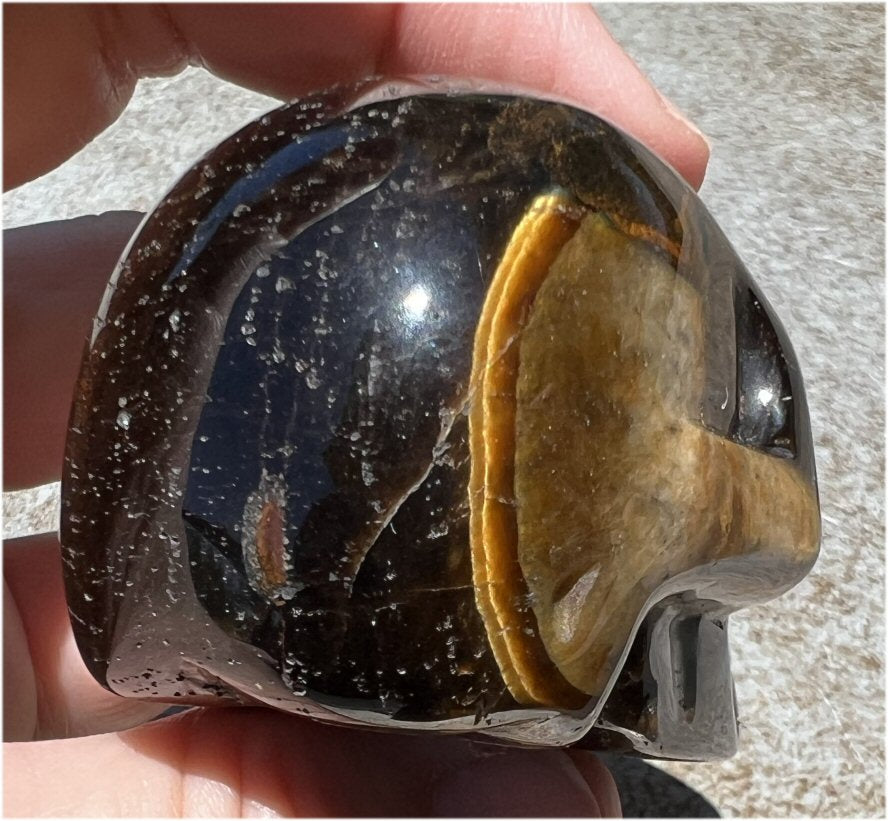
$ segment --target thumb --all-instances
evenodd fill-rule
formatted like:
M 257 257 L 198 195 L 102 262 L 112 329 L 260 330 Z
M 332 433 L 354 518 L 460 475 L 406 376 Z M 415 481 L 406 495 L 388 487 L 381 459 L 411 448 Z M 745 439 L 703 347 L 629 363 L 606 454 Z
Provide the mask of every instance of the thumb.
M 119 733 L 53 741 L 6 744 L 4 758 L 5 814 L 9 816 L 269 816 L 427 816 L 431 814 L 600 816 L 604 807 L 612 812 L 613 783 L 608 774 L 573 767 L 569 755 L 559 750 L 521 751 L 471 742 L 467 738 L 379 733 L 326 725 L 262 708 L 197 709 Z

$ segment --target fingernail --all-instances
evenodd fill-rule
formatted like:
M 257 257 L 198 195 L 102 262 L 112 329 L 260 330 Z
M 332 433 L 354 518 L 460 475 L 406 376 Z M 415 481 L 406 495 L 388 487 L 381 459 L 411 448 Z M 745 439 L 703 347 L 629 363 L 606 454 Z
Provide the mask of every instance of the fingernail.
M 562 750 L 527 751 L 509 750 L 471 760 L 443 776 L 437 783 L 432 804 L 434 817 L 601 817 L 600 807 L 590 788 L 570 759 Z
M 661 101 L 664 107 L 671 116 L 685 125 L 689 130 L 700 138 L 706 144 L 707 148 L 711 150 L 711 144 L 708 138 L 692 120 L 682 111 L 678 107 L 671 99 L 666 96 L 655 86 L 655 90 Z

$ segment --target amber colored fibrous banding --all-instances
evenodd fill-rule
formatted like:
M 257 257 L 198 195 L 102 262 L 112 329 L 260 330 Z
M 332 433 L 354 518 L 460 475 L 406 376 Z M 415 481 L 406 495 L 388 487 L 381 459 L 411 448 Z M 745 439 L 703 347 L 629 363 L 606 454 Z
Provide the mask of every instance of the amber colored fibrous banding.
M 665 251 L 675 263 L 679 258 L 681 249 L 679 245 L 659 231 L 645 224 L 628 220 L 616 214 L 607 211 L 607 215 L 618 229 L 628 236 L 645 241 Z
M 497 662 L 510 692 L 519 703 L 571 707 L 581 707 L 585 697 L 567 683 L 549 659 L 542 644 L 517 555 L 518 534 L 514 492 L 515 416 L 515 388 L 519 365 L 520 334 L 534 298 L 554 259 L 577 229 L 580 213 L 563 195 L 538 196 L 514 231 L 490 286 L 475 336 L 471 385 L 470 440 L 473 455 L 469 491 L 471 518 L 471 545 L 476 596 Z

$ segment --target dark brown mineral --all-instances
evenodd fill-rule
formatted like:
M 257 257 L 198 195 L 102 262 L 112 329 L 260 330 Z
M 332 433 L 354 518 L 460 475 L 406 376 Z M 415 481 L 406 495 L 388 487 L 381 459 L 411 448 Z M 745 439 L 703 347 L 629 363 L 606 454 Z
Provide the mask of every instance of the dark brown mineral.
M 86 352 L 72 414 L 64 480 L 63 539 L 69 600 L 78 644 L 95 678 L 118 694 L 176 702 L 256 701 L 322 718 L 394 728 L 484 732 L 529 744 L 573 743 L 687 758 L 719 757 L 734 751 L 736 727 L 725 631 L 730 611 L 780 594 L 801 579 L 816 560 L 820 519 L 802 378 L 783 330 L 730 246 L 692 191 L 651 153 L 592 115 L 552 102 L 489 94 L 382 93 L 375 102 L 356 102 L 364 89 L 315 96 L 274 111 L 227 140 L 192 168 L 143 224 L 108 290 Z

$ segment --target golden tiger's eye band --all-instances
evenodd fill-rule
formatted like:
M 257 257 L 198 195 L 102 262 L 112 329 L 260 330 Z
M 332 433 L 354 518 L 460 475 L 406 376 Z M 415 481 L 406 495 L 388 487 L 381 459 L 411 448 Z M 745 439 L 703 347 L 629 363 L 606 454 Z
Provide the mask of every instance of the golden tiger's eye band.
M 544 653 L 517 554 L 518 530 L 515 492 L 516 398 L 522 330 L 538 290 L 558 254 L 579 225 L 577 210 L 565 198 L 550 194 L 534 201 L 512 236 L 490 286 L 478 326 L 474 348 L 469 421 L 472 455 L 472 471 L 469 486 L 471 512 L 471 541 L 476 595 L 492 646 L 504 678 L 516 700 L 525 704 L 582 704 L 582 695 L 573 691 Z

